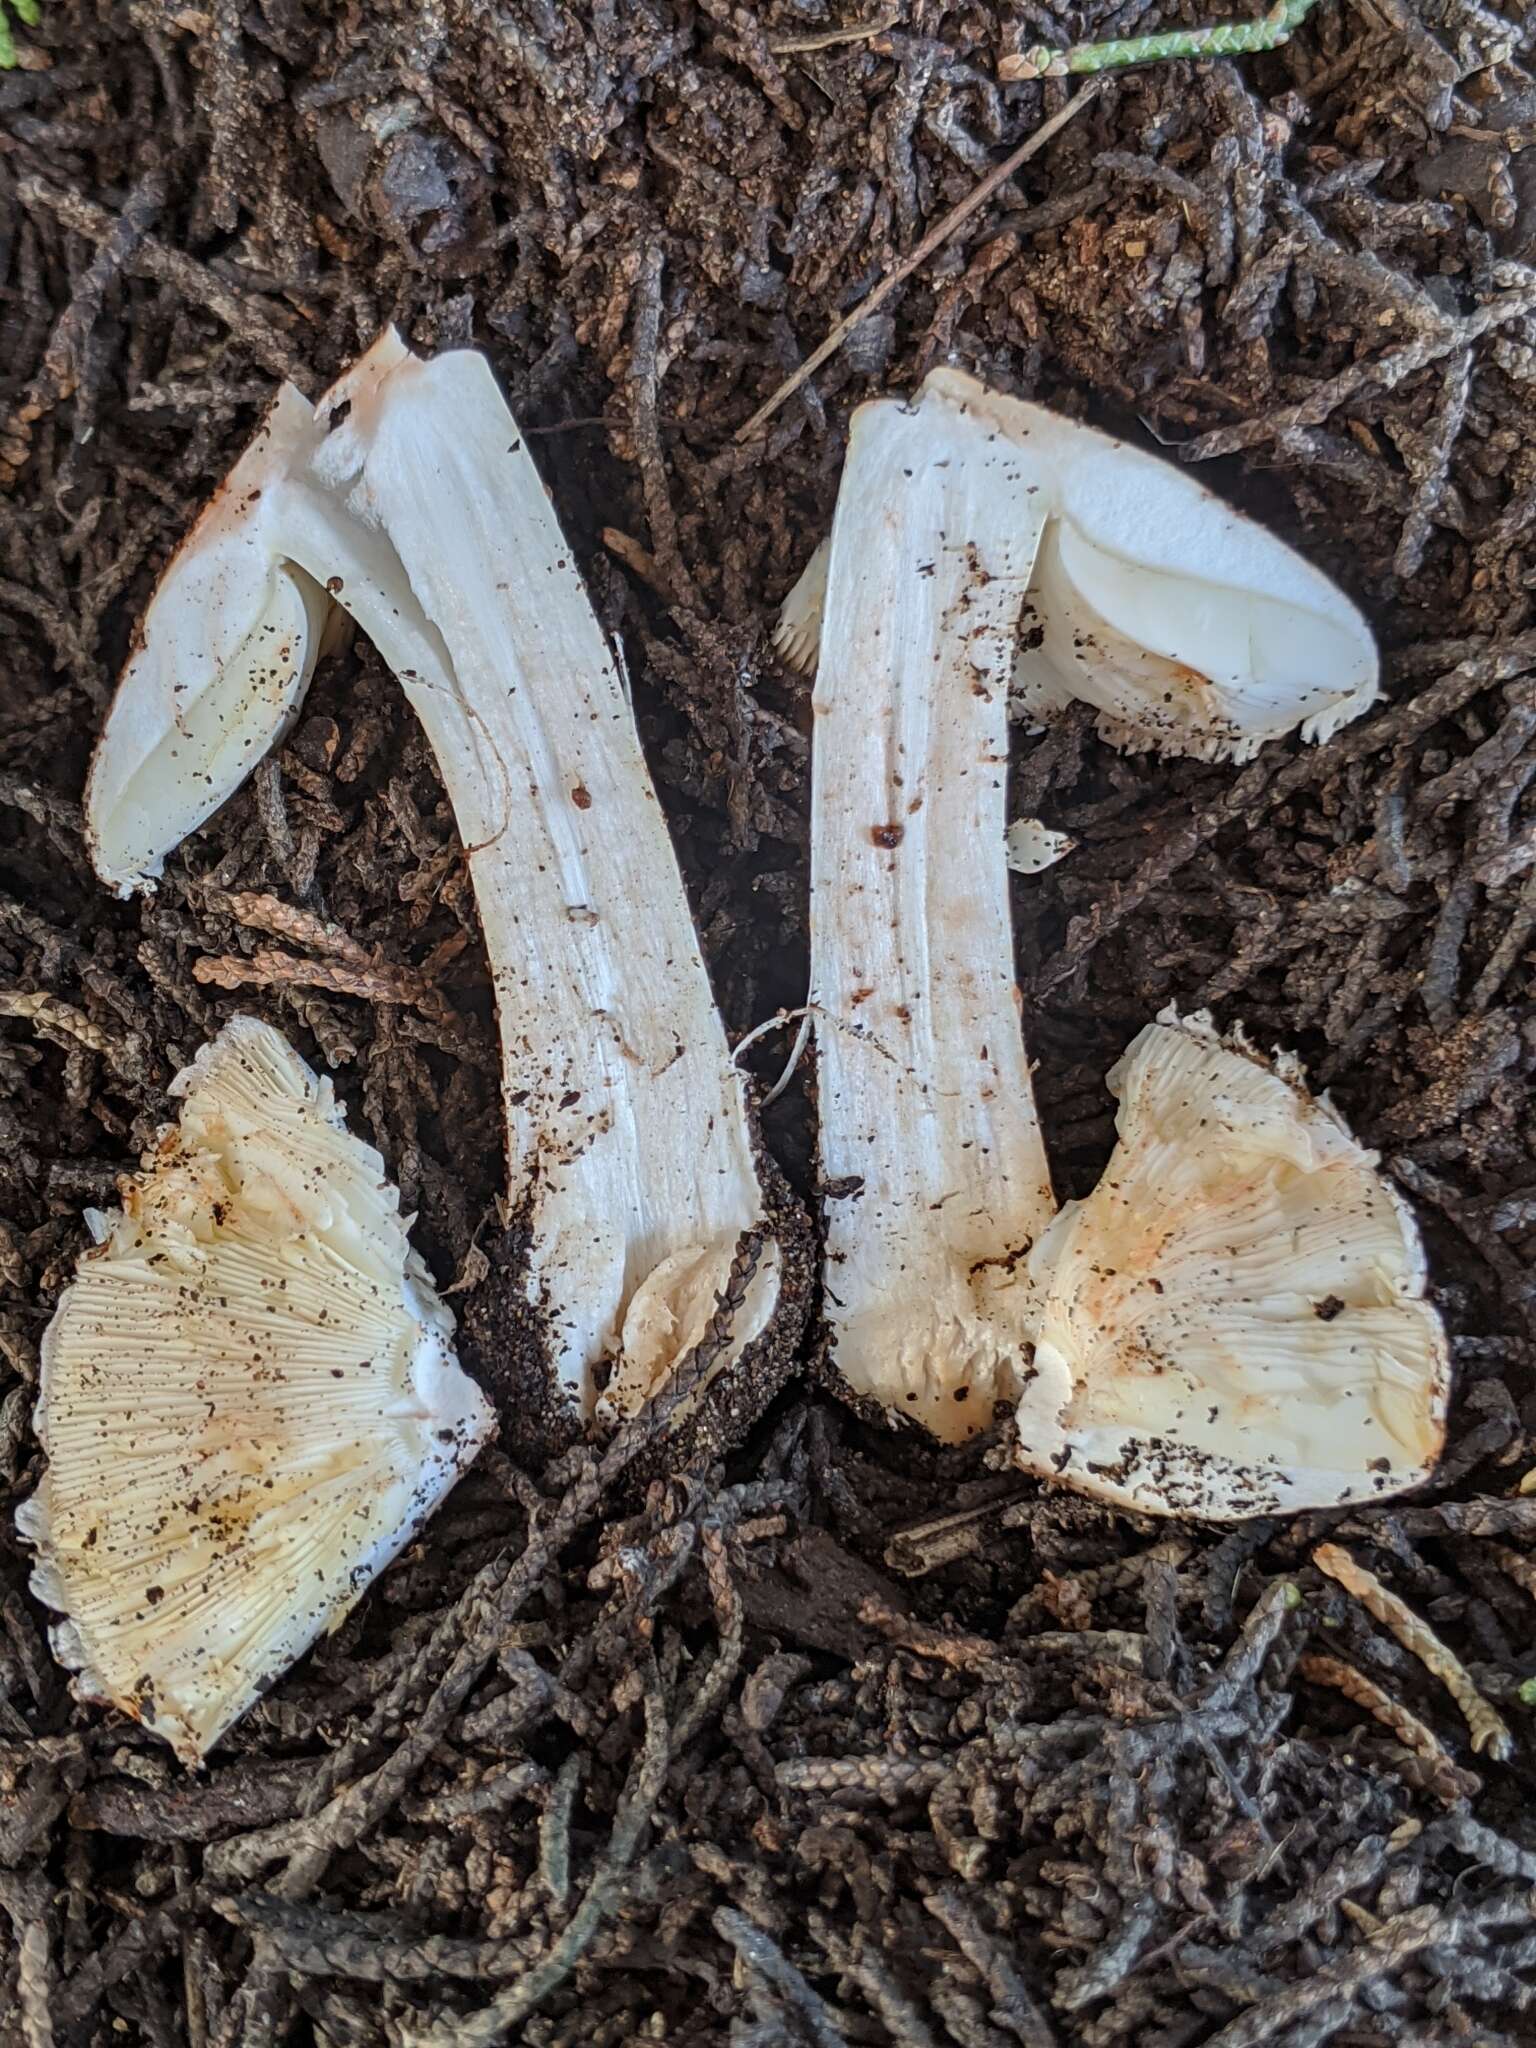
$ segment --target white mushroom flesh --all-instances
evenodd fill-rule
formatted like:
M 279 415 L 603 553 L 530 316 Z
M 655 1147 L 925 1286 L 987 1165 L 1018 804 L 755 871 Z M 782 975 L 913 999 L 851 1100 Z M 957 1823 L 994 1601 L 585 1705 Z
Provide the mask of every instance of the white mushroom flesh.
M 1142 1510 L 1231 1517 L 1377 1496 L 1421 1479 L 1443 1438 L 1447 1356 L 1411 1218 L 1329 1106 L 1311 1101 L 1293 1070 L 1273 1071 L 1197 1022 L 1154 1026 L 1117 1071 L 1125 1091 L 1121 1147 L 1095 1195 L 1055 1216 L 1020 1027 L 1007 903 L 1005 694 L 1015 648 L 1037 605 L 1037 549 L 1063 504 L 1054 435 L 964 380 L 931 378 L 915 408 L 880 402 L 856 414 L 829 552 L 816 681 L 812 824 L 812 978 L 820 1076 L 820 1164 L 827 1194 L 826 1297 L 835 1362 L 855 1391 L 951 1440 L 989 1425 L 995 1399 L 1015 1401 L 1020 1460 L 1029 1468 Z M 1272 664 L 1242 665 L 1243 616 L 1252 645 L 1279 617 L 1258 528 L 1244 528 L 1227 597 L 1189 615 L 1209 626 L 1229 752 L 1281 711 Z M 1370 699 L 1361 646 L 1320 604 L 1321 626 L 1296 629 L 1321 678 L 1287 705 L 1291 724 Z M 1176 639 L 1158 600 L 1138 614 L 1154 649 Z M 1108 574 L 1097 585 L 1107 616 L 1125 618 Z
M 1377 696 L 1379 664 L 1370 631 L 1355 606 L 1307 561 L 1168 462 L 1034 404 L 996 394 L 962 371 L 931 372 L 915 403 L 934 442 L 951 433 L 973 446 L 1006 444 L 1019 464 L 997 487 L 1013 491 L 1020 528 L 1036 533 L 1012 679 L 1015 715 L 1045 721 L 1074 697 L 1097 707 L 1104 734 L 1127 747 L 1242 760 L 1267 741 L 1299 728 L 1306 739 L 1320 740 L 1367 709 Z M 817 665 L 826 597 L 827 557 L 823 543 L 784 602 L 775 643 L 781 657 L 805 674 Z
M 994 1401 L 1017 1401 L 1025 1359 L 1025 1256 L 1054 1211 L 1017 1012 L 1004 847 L 1010 673 L 1020 606 L 1039 534 L 1008 484 L 1019 463 L 1011 449 L 936 430 L 930 412 L 877 403 L 857 415 L 831 542 L 827 602 L 814 698 L 811 921 L 822 1181 L 828 1186 L 826 1300 L 838 1368 L 852 1386 L 954 1441 L 991 1426 Z
M 226 615 L 223 641 L 198 621 L 236 569 L 205 574 L 196 613 L 183 600 L 190 542 L 150 608 L 143 647 L 127 669 L 93 776 L 90 817 L 99 871 L 121 887 L 152 877 L 167 851 L 239 781 L 209 775 L 202 751 L 172 765 L 173 737 L 205 694 L 228 716 L 228 673 L 301 576 L 348 608 L 400 680 L 430 739 L 465 842 L 494 982 L 502 1045 L 511 1204 L 532 1221 L 529 1287 L 559 1379 L 587 1403 L 627 1412 L 658 1390 L 704 1332 L 743 1235 L 765 1219 L 742 1079 L 732 1065 L 666 825 L 649 778 L 624 680 L 594 614 L 538 473 L 483 358 L 459 351 L 424 364 L 389 334 L 321 400 L 304 434 L 286 392 L 256 455 L 261 493 L 235 534 L 215 533 L 238 558 L 239 614 Z M 773 1318 L 782 1270 L 777 1245 L 768 1244 L 716 1371 L 728 1370 Z M 279 729 L 267 704 L 245 698 L 219 757 L 255 759 Z M 165 828 L 147 852 L 134 820 L 157 815 L 166 782 Z
M 1007 865 L 1014 874 L 1029 875 L 1043 872 L 1063 859 L 1076 846 L 1076 841 L 1068 834 L 1050 828 L 1037 818 L 1021 817 L 1008 826 L 1006 837 Z
M 37 1427 L 49 1461 L 40 1489 L 17 1513 L 18 1529 L 38 1549 L 33 1591 L 60 1615 L 52 1641 L 83 1697 L 117 1704 L 195 1763 L 319 1635 L 335 1626 L 437 1506 L 492 1432 L 490 1408 L 452 1356 L 452 1320 L 410 1244 L 379 1153 L 348 1132 L 331 1090 L 272 1027 L 237 1017 L 174 1083 L 183 1109 L 83 1259 L 44 1336 Z
M 310 577 L 261 541 L 274 509 L 268 490 L 314 442 L 313 408 L 293 387 L 284 387 L 254 440 L 199 517 L 164 571 L 97 748 L 87 794 L 87 832 L 101 879 L 120 891 L 160 873 L 166 853 L 233 794 L 292 719 L 317 660 L 329 599 Z

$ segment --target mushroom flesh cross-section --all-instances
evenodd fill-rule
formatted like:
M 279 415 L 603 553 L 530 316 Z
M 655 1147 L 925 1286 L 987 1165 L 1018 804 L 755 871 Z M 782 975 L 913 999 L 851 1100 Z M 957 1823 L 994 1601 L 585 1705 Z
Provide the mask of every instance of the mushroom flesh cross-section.
M 645 765 L 625 680 L 593 612 L 545 489 L 482 356 L 464 351 L 421 362 L 390 332 L 313 407 L 289 388 L 162 578 L 100 743 L 87 799 L 97 871 L 121 891 L 147 885 L 171 849 L 235 790 L 302 700 L 332 600 L 355 617 L 397 677 L 429 737 L 466 847 L 495 988 L 501 1038 L 511 1206 L 530 1226 L 528 1300 L 558 1379 L 587 1406 L 627 1413 L 658 1390 L 704 1335 L 743 1238 L 769 1223 L 742 1079 L 731 1063 L 669 835 Z M 722 1377 L 754 1347 L 784 1349 L 781 1242 L 771 1229 L 716 1370 Z
M 967 446 L 994 500 L 1011 500 L 1013 552 L 1023 564 L 1008 688 L 1015 716 L 1044 719 L 1076 698 L 1097 709 L 1101 733 L 1128 749 L 1246 760 L 1265 742 L 1300 728 L 1304 738 L 1319 741 L 1369 708 L 1378 693 L 1378 665 L 1372 637 L 1355 608 L 1307 562 L 1168 463 L 1035 405 L 996 394 L 958 370 L 932 372 L 909 416 L 922 418 L 914 438 L 934 451 L 946 435 Z M 822 644 L 831 539 L 818 548 L 782 607 L 776 645 L 791 666 L 810 674 Z M 930 453 L 934 466 L 957 457 Z
M 1395 1492 L 1425 1477 L 1443 1438 L 1449 1367 L 1413 1221 L 1330 1106 L 1310 1099 L 1293 1064 L 1269 1066 L 1198 1018 L 1165 1017 L 1140 1035 L 1110 1079 L 1121 1095 L 1120 1142 L 1094 1194 L 1057 1212 L 1033 1098 L 1014 977 L 1005 828 L 1009 695 L 1042 715 L 1071 695 L 1088 698 L 1122 743 L 1239 758 L 1293 727 L 1320 738 L 1374 701 L 1376 657 L 1365 623 L 1332 585 L 1276 541 L 1169 466 L 946 370 L 930 377 L 914 406 L 876 401 L 856 414 L 831 538 L 787 603 L 779 641 L 787 657 L 815 670 L 812 839 L 812 1004 L 818 1042 L 820 1167 L 827 1190 L 825 1294 L 836 1364 L 854 1392 L 953 1441 L 989 1426 L 997 1401 L 1015 1408 L 1021 1462 L 1139 1510 L 1230 1518 Z

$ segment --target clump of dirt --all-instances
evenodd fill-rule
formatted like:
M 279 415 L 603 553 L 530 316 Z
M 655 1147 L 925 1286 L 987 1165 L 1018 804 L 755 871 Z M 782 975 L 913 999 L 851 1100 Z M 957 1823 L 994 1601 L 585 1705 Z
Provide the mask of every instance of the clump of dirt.
M 0 1524 L 0 2038 L 26 2043 L 777 2042 L 1256 2048 L 1513 2039 L 1536 1992 L 1532 1770 L 1536 1501 L 1516 1491 L 1533 1458 L 1536 984 L 1536 295 L 1530 22 L 1477 0 L 1326 4 L 1274 55 L 1116 76 L 749 440 L 735 433 L 817 340 L 1074 87 L 995 83 L 1006 51 L 1202 18 L 1194 0 L 1093 16 L 1040 4 L 691 0 L 155 5 L 48 5 L 0 101 L 0 1490 L 31 1489 L 37 1338 L 101 1202 L 165 1117 L 168 1079 L 235 1008 L 261 1009 L 325 1066 L 385 1155 L 493 1383 L 505 1238 L 490 997 L 461 850 L 428 750 L 370 648 L 330 661 L 286 745 L 136 904 L 106 899 L 83 854 L 78 800 L 92 736 L 152 577 L 286 374 L 313 393 L 390 318 L 420 347 L 482 346 L 504 382 L 630 670 L 726 1019 L 737 1034 L 804 997 L 808 703 L 764 631 L 830 512 L 850 407 L 950 356 L 1004 386 L 1173 445 L 1347 584 L 1383 638 L 1389 701 L 1320 750 L 1275 745 L 1245 770 L 1120 758 L 1076 716 L 1017 753 L 1014 802 L 1079 843 L 1016 901 L 1026 1019 L 1061 1191 L 1090 1186 L 1111 1144 L 1106 1068 L 1160 1004 L 1206 1005 L 1304 1056 L 1419 1208 L 1460 1374 L 1452 1444 L 1438 1484 L 1416 1504 L 1214 1532 L 1137 1521 L 871 1429 L 802 1379 L 723 1464 L 676 1472 L 646 1430 L 522 1463 L 494 1450 L 356 1614 L 191 1779 L 135 1727 L 69 1700 L 7 1516 Z M 1436 1635 L 1429 1664 L 1310 1559 L 1325 1535 L 1404 1599 Z M 805 1197 L 813 1195 L 807 1075 L 766 1116 L 769 1148 Z

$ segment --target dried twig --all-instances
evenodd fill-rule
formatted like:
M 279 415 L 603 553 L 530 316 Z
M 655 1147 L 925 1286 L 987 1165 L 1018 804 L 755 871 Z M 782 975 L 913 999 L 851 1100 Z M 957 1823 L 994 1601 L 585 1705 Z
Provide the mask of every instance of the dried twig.
M 771 1986 L 796 2017 L 813 2048 L 846 2048 L 845 2038 L 826 2002 L 816 1993 L 800 1970 L 784 1955 L 765 1930 L 754 1925 L 744 1914 L 730 1907 L 721 1907 L 713 1916 L 713 1926 L 734 1949 L 744 1965 Z
M 315 380 L 285 340 L 257 310 L 250 296 L 229 287 L 211 271 L 184 254 L 142 234 L 126 255 L 124 267 L 133 273 L 154 277 L 213 314 L 267 369 L 310 392 Z M 40 206 L 54 212 L 70 229 L 105 244 L 119 233 L 118 218 L 81 195 L 51 186 L 38 177 L 26 176 L 17 182 L 17 196 L 26 206 Z
M 676 595 L 655 557 L 636 540 L 620 529 L 605 526 L 600 536 L 603 546 L 618 559 L 668 604 L 676 603 Z
M 629 379 L 632 417 L 631 430 L 650 529 L 659 586 L 671 592 L 676 603 L 696 613 L 703 608 L 696 585 L 680 553 L 657 414 L 661 370 L 658 361 L 662 307 L 663 250 L 654 243 L 643 253 L 635 291 L 635 308 Z
M 1385 1726 L 1407 1748 L 1433 1766 L 1432 1786 L 1437 1796 L 1450 1805 L 1474 1795 L 1480 1788 L 1480 1780 L 1456 1766 L 1427 1724 L 1354 1666 L 1331 1656 L 1308 1653 L 1300 1658 L 1297 1669 L 1304 1680 L 1340 1691 L 1353 1704 L 1360 1707 Z
M 950 1886 L 927 1895 L 922 1903 L 952 1936 L 965 1956 L 982 1973 L 995 2004 L 995 2015 L 1026 2048 L 1056 2048 L 1057 2037 L 1049 2017 L 1007 1955 L 1004 1946 L 988 1933 L 956 1887 Z
M 383 962 L 358 963 L 344 958 L 325 961 L 308 959 L 274 948 L 258 948 L 249 958 L 233 955 L 201 956 L 192 963 L 196 981 L 228 990 L 249 986 L 261 988 L 279 986 L 315 987 L 377 1003 L 441 1007 L 444 998 L 418 970 Z
M 374 955 L 338 924 L 266 892 L 247 891 L 209 892 L 210 906 L 225 911 L 246 926 L 278 936 L 361 969 L 372 969 L 378 964 Z
M 1506 1763 L 1514 1756 L 1514 1735 L 1495 1708 L 1481 1694 L 1464 1666 L 1413 1610 L 1341 1546 L 1327 1542 L 1313 1550 L 1313 1561 L 1355 1598 L 1448 1689 L 1469 1725 L 1474 1750 Z
M 767 47 L 774 56 L 810 54 L 839 45 L 866 40 L 883 34 L 897 24 L 901 17 L 900 9 L 892 9 L 884 12 L 868 23 L 848 25 L 769 40 Z
M 1447 319 L 1442 326 L 1381 358 L 1360 360 L 1316 386 L 1306 397 L 1255 419 L 1206 432 L 1185 444 L 1178 450 L 1183 459 L 1194 462 L 1230 455 L 1269 439 L 1321 424 L 1341 405 L 1371 386 L 1390 392 L 1411 375 L 1509 323 L 1527 318 L 1536 308 L 1536 289 L 1527 284 L 1516 287 L 1460 319 Z
M 47 1923 L 51 1887 L 41 1871 L 21 1872 L 0 1871 L 0 1907 L 9 1917 L 17 1939 L 17 1988 L 21 2037 L 25 2048 L 52 2048 L 55 2038 L 53 2021 L 56 1978 Z
M 1443 499 L 1455 444 L 1461 432 L 1471 388 L 1472 356 L 1469 348 L 1448 357 L 1443 375 L 1440 407 L 1422 461 L 1413 496 L 1393 559 L 1397 575 L 1408 580 L 1417 574 L 1422 564 L 1435 512 Z
M 493 2002 L 479 2012 L 427 2031 L 408 2030 L 404 2037 L 420 2048 L 489 2048 L 503 2040 L 567 1978 L 617 1902 L 628 1869 L 651 1818 L 671 1754 L 660 1683 L 649 1656 L 641 1662 L 646 1716 L 645 1738 L 616 1813 L 605 1854 L 575 1912 L 542 1958 Z
M 0 991 L 0 1016 L 16 1017 L 36 1024 L 49 1035 L 79 1044 L 96 1053 L 110 1055 L 113 1050 L 112 1039 L 80 1009 L 47 991 L 11 989 Z
M 883 277 L 857 306 L 833 327 L 825 338 L 734 435 L 738 445 L 753 440 L 784 403 L 841 347 L 853 329 L 877 310 L 881 304 L 969 219 L 1030 157 L 1037 153 L 1087 105 L 1098 89 L 1091 84 L 1083 88 L 982 179 L 967 196 L 927 232 L 908 256 Z
M 14 484 L 27 457 L 35 424 L 59 399 L 69 396 L 78 384 L 89 339 L 112 281 L 129 262 L 165 201 L 168 179 L 159 166 L 140 179 L 124 201 L 122 213 L 111 223 L 55 326 L 40 368 L 18 405 L 0 425 L 0 491 Z M 3 29 L 3 9 L 0 5 L 0 33 Z

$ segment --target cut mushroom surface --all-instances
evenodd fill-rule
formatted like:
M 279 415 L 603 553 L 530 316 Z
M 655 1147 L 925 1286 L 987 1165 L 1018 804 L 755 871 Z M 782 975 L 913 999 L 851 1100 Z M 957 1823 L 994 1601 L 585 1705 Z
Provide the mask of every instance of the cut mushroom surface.
M 139 1177 L 123 1184 L 123 1208 L 98 1221 L 103 1240 L 85 1255 L 44 1336 L 37 1428 L 50 1460 L 39 1491 L 17 1512 L 18 1529 L 38 1549 L 33 1591 L 60 1615 L 52 1640 L 83 1696 L 119 1705 L 195 1763 L 319 1634 L 335 1626 L 443 1498 L 492 1431 L 489 1406 L 452 1356 L 452 1323 L 408 1237 L 378 1152 L 348 1132 L 330 1088 L 273 1028 L 246 1017 L 234 1019 L 172 1086 L 182 1111 Z
M 1309 1098 L 1295 1069 L 1268 1067 L 1197 1020 L 1152 1026 L 1120 1066 L 1121 1144 L 1096 1193 L 1056 1214 L 1030 1083 L 1014 979 L 1004 829 L 1008 690 L 1019 646 L 1037 649 L 1041 554 L 1052 545 L 1118 632 L 1145 632 L 1158 662 L 1186 646 L 1222 684 L 1217 751 L 1241 752 L 1253 736 L 1356 713 L 1376 687 L 1370 639 L 1344 600 L 1254 527 L 1202 565 L 1232 578 L 1219 604 L 1181 586 L 1169 605 L 1114 564 L 1134 544 L 1144 575 L 1197 554 L 1198 521 L 1232 517 L 1185 479 L 1153 509 L 1195 508 L 1195 536 L 1137 530 L 1132 506 L 1108 513 L 1063 489 L 1057 427 L 1077 464 L 1080 433 L 950 375 L 930 379 L 915 407 L 881 401 L 856 414 L 830 545 L 822 559 L 812 816 L 812 992 L 820 1073 L 820 1164 L 827 1195 L 826 1309 L 836 1364 L 855 1393 L 952 1441 L 990 1426 L 997 1401 L 1014 1406 L 1022 1463 L 1143 1511 L 1231 1517 L 1380 1496 L 1423 1478 L 1442 1441 L 1449 1371 L 1413 1221 L 1332 1109 Z M 1258 645 L 1288 602 L 1312 615 L 1308 687 L 1284 695 Z M 1107 663 L 1116 710 L 1150 715 L 1121 689 L 1128 657 Z
M 1018 610 L 1012 685 L 1016 716 L 1044 721 L 1074 698 L 1096 706 L 1104 735 L 1129 748 L 1244 760 L 1265 742 L 1299 728 L 1304 738 L 1319 741 L 1366 710 L 1377 696 L 1379 665 L 1372 635 L 1355 606 L 1306 560 L 1167 461 L 1032 403 L 997 394 L 963 372 L 944 368 L 930 373 L 914 404 L 926 460 L 983 465 L 999 514 L 1008 500 L 1026 557 L 1017 570 L 1028 590 Z M 820 658 L 829 555 L 823 543 L 782 607 L 775 646 L 786 661 L 808 674 Z
M 143 643 L 126 670 L 93 770 L 88 815 L 99 872 L 120 888 L 151 880 L 171 847 L 225 798 L 280 731 L 314 662 L 317 591 L 349 610 L 396 674 L 430 738 L 466 846 L 496 994 L 501 1039 L 511 1207 L 531 1221 L 528 1292 L 559 1380 L 588 1406 L 630 1411 L 659 1389 L 703 1333 L 743 1236 L 766 1219 L 743 1081 L 732 1064 L 665 821 L 651 785 L 622 672 L 594 614 L 543 484 L 482 356 L 457 351 L 424 363 L 389 333 L 312 410 L 290 390 L 172 565 L 145 619 Z M 718 1371 L 731 1369 L 772 1322 L 780 1297 L 781 1249 L 768 1243 Z M 248 686 L 265 661 L 270 683 Z
M 821 657 L 815 682 L 811 877 L 812 1003 L 817 1025 L 821 1178 L 842 1193 L 826 1205 L 826 1300 L 838 1367 L 851 1386 L 955 1441 L 991 1426 L 995 1400 L 1017 1401 L 1024 1358 L 1025 1257 L 1054 1210 L 1017 1013 L 1004 843 L 1010 674 L 1020 605 L 1039 533 L 1029 507 L 996 485 L 1008 452 L 984 448 L 981 459 L 950 462 L 955 446 L 936 446 L 925 412 L 882 402 L 858 413 L 831 543 Z
M 167 853 L 239 788 L 261 757 L 286 730 L 303 699 L 318 657 L 331 600 L 318 582 L 266 538 L 280 507 L 275 486 L 311 452 L 315 438 L 313 409 L 297 390 L 283 386 L 260 430 L 200 515 L 163 572 L 95 753 L 86 798 L 87 838 L 98 875 L 121 894 L 160 874 Z

